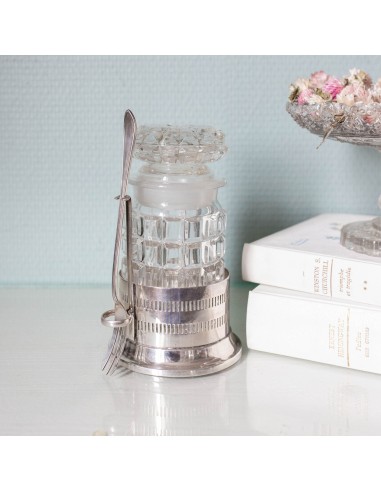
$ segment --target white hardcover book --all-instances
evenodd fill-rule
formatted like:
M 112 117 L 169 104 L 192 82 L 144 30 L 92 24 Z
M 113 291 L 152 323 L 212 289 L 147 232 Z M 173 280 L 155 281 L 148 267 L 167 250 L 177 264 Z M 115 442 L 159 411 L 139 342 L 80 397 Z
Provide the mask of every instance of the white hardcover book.
M 249 293 L 246 327 L 248 348 L 252 349 L 334 365 L 381 374 L 381 307 L 335 299 L 268 286 L 261 285 Z
M 340 244 L 340 231 L 342 226 L 350 222 L 373 219 L 369 216 L 341 214 L 323 214 L 251 243 L 244 245 L 242 260 L 242 275 L 244 280 L 335 298 L 344 299 L 377 305 L 381 305 L 381 257 L 374 257 L 352 251 Z

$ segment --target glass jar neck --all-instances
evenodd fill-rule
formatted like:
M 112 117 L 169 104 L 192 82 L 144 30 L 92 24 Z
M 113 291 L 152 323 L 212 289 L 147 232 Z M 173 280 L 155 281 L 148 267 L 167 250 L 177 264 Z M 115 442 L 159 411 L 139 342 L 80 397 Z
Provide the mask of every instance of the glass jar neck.
M 225 180 L 215 178 L 208 166 L 204 164 L 190 163 L 175 164 L 159 163 L 153 163 L 141 167 L 138 173 L 131 178 L 130 183 L 135 187 L 135 196 L 139 203 L 155 208 L 168 209 L 196 209 L 204 207 L 212 203 L 216 198 L 218 188 L 225 185 Z

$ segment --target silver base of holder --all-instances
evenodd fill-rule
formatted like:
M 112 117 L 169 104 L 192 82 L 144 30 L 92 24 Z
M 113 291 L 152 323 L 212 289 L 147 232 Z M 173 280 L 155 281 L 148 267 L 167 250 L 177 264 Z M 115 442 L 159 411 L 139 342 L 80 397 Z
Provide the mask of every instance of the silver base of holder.
M 125 367 L 135 372 L 154 376 L 165 377 L 192 377 L 208 375 L 221 371 L 229 367 L 238 361 L 242 354 L 242 348 L 240 340 L 234 333 L 230 332 L 228 336 L 212 344 L 193 348 L 173 349 L 160 349 L 137 344 L 128 340 L 124 351 L 119 362 L 119 366 Z
M 238 361 L 242 353 L 242 347 L 239 338 L 231 331 L 229 323 L 229 273 L 225 269 L 225 277 L 219 282 L 202 287 L 170 288 L 150 287 L 133 285 L 134 302 L 133 317 L 121 327 L 115 327 L 105 359 L 103 371 L 111 375 L 117 368 L 122 367 L 144 374 L 165 377 L 193 377 L 211 374 L 224 370 Z
M 347 224 L 342 228 L 341 233 L 340 243 L 347 248 L 354 251 L 372 256 L 381 257 L 381 217 L 377 217 L 367 221 L 360 221 Z

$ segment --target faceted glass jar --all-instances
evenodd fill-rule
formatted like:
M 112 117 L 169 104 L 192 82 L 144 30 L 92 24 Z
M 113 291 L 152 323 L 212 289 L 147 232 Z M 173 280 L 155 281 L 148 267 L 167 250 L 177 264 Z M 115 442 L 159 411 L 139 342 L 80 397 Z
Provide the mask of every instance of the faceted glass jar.
M 223 280 L 225 269 L 224 263 L 225 245 L 226 213 L 218 202 L 217 195 L 218 188 L 225 184 L 224 180 L 216 179 L 206 163 L 217 160 L 226 153 L 223 134 L 211 128 L 163 126 L 165 127 L 139 127 L 136 142 L 134 156 L 146 162 L 130 180 L 134 188 L 133 205 L 132 239 L 133 247 L 133 283 L 140 285 L 171 288 L 204 286 Z

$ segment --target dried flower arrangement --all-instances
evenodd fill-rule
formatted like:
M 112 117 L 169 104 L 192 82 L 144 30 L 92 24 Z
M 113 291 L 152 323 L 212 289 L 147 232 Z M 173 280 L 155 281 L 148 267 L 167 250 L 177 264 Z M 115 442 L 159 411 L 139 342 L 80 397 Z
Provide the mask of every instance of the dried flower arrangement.
M 326 102 L 335 102 L 350 106 L 357 104 L 367 104 L 375 102 L 381 102 L 381 77 L 373 86 L 371 77 L 365 71 L 355 68 L 350 70 L 349 74 L 341 79 L 328 74 L 321 70 L 314 73 L 308 78 L 298 78 L 290 87 L 289 101 L 295 102 L 299 105 L 310 104 L 320 104 Z
M 313 133 L 323 137 L 323 141 L 328 138 L 360 145 L 369 145 L 381 150 L 381 77 L 374 85 L 369 74 L 362 70 L 353 67 L 348 75 L 340 79 L 321 70 L 313 73 L 309 78 L 299 78 L 290 86 L 289 101 L 287 109 L 296 122 Z

